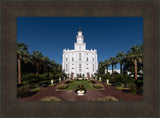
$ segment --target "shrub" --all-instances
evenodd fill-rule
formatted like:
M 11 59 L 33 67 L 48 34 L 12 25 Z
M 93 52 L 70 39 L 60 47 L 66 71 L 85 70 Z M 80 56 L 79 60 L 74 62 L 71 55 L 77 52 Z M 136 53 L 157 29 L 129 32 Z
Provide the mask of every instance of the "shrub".
M 136 84 L 132 82 L 131 81 L 128 85 L 128 86 L 130 89 L 130 93 L 135 94 L 136 94 Z
M 95 84 L 97 82 L 93 80 L 89 80 L 89 82 L 92 82 L 90 83 Z
M 24 74 L 22 77 L 22 83 L 26 84 L 30 84 L 35 82 L 39 79 L 37 79 L 35 74 L 31 73 L 27 73 L 29 74 Z
M 102 84 L 98 83 L 97 84 L 93 84 L 93 87 L 97 89 L 105 88 L 104 87 Z
M 105 98 L 99 98 L 94 101 L 120 101 L 114 97 L 110 96 L 106 96 Z
M 68 88 L 68 84 L 61 84 L 57 86 L 56 89 L 61 89 L 59 90 L 67 89 Z
M 32 89 L 36 88 L 40 86 L 37 82 L 36 84 L 31 84 L 30 88 Z
M 51 96 L 52 97 L 46 97 L 41 99 L 40 101 L 49 101 L 47 102 L 54 101 L 61 101 L 61 99 Z
M 53 74 L 51 72 L 49 75 L 49 79 L 53 79 Z
M 40 87 L 30 90 L 33 92 L 37 92 L 41 90 L 41 88 Z
M 44 80 L 46 81 L 42 81 L 38 83 L 36 83 L 40 86 L 46 87 L 49 86 L 50 82 L 50 80 Z
M 28 84 L 27 86 L 17 87 L 17 96 L 20 97 L 28 96 L 28 93 L 30 89 L 29 87 L 30 87 Z
M 109 85 L 113 85 L 110 83 L 106 84 Z
M 143 95 L 143 87 L 139 87 L 138 89 L 137 87 L 137 92 L 136 93 L 140 95 Z
M 64 82 L 67 84 L 74 82 L 72 81 L 74 80 L 69 79 Z
M 48 79 L 49 79 L 48 73 L 43 73 L 45 74 L 39 74 L 39 78 L 43 80 Z

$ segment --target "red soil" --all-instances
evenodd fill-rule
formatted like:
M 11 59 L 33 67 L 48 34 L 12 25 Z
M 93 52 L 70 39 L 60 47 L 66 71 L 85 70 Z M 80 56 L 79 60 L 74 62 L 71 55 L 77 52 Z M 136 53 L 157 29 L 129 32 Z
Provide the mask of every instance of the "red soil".
M 107 85 L 102 83 L 105 87 L 104 86 L 104 90 L 87 90 L 86 94 L 83 96 L 78 96 L 75 92 L 74 90 L 68 91 L 56 91 L 56 86 L 62 83 L 64 83 L 64 81 L 59 83 L 58 83 L 53 86 L 47 87 L 48 88 L 43 88 L 42 91 L 38 92 L 32 96 L 28 97 L 20 98 L 17 99 L 20 101 L 37 101 L 45 97 L 50 96 L 54 96 L 60 98 L 61 100 L 68 101 L 90 101 L 94 100 L 98 98 L 103 98 L 107 96 L 111 96 L 124 101 L 141 101 L 143 100 L 143 96 L 139 95 L 133 95 L 129 93 L 126 93 L 121 90 L 120 90 L 113 86 Z M 100 82 L 98 81 L 97 81 L 98 83 Z

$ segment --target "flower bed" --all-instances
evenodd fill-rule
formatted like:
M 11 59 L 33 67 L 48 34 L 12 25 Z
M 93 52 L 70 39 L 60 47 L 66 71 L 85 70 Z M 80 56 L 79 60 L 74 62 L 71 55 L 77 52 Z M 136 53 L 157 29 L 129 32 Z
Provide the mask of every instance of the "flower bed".
M 86 87 L 85 89 L 84 85 L 79 85 L 75 91 L 78 95 L 84 95 L 85 92 L 86 94 Z

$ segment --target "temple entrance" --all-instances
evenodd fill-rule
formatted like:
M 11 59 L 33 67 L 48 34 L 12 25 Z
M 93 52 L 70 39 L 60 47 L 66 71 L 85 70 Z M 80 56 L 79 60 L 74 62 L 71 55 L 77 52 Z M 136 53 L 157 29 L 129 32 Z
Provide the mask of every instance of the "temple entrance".
M 90 78 L 90 75 L 88 71 L 87 74 L 87 78 Z
M 71 78 L 73 79 L 74 75 L 73 71 L 71 74 Z

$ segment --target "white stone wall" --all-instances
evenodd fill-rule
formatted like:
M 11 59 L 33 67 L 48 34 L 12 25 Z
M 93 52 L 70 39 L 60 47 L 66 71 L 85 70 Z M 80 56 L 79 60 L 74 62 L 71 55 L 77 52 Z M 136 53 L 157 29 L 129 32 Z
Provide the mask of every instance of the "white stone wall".
M 113 71 L 119 73 L 120 73 L 120 69 L 114 69 Z M 112 74 L 112 69 L 108 69 L 108 71 L 111 75 Z M 105 69 L 105 73 L 107 73 L 107 69 Z
M 83 43 L 83 38 L 84 38 L 81 31 L 79 31 L 78 34 L 77 39 L 77 43 L 74 44 L 74 49 L 72 50 L 66 49 L 68 50 L 64 49 L 63 52 L 63 58 L 62 67 L 63 71 L 71 77 L 71 73 L 74 73 L 74 78 L 75 76 L 76 78 L 77 74 L 85 75 L 86 78 L 87 76 L 87 71 L 90 75 L 91 78 L 91 75 L 97 73 L 98 68 L 97 51 L 97 50 L 93 49 L 95 50 L 90 49 L 92 50 L 86 50 L 86 43 Z M 88 57 L 88 62 L 87 60 Z M 81 65 L 81 69 L 80 67 Z

